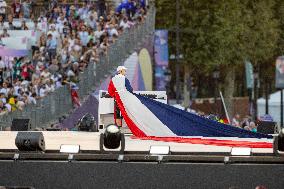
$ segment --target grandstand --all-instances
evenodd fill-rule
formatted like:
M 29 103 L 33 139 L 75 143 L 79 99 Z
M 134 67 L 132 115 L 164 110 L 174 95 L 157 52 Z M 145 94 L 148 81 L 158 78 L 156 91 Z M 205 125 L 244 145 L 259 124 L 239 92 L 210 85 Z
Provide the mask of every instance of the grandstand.
M 4 127 L 11 126 L 12 120 L 18 118 L 28 118 L 33 128 L 40 127 L 46 127 L 55 122 L 61 117 L 69 114 L 93 92 L 106 77 L 113 73 L 114 67 L 121 64 L 132 53 L 134 49 L 138 49 L 143 43 L 143 41 L 151 40 L 154 29 L 154 10 L 152 6 L 147 12 L 148 17 L 144 9 L 136 7 L 136 12 L 115 13 L 111 1 L 107 1 L 105 11 L 100 15 L 100 10 L 96 11 L 99 4 L 90 2 L 89 4 L 82 2 L 75 4 L 71 2 L 62 2 L 55 5 L 49 4 L 49 11 L 43 13 L 44 2 L 37 1 L 33 8 L 35 17 L 31 19 L 33 12 L 25 21 L 26 28 L 22 28 L 23 22 L 14 12 L 13 19 L 12 16 L 13 8 L 7 9 L 7 14 L 0 32 L 7 36 L 0 38 L 3 44 L 2 48 L 3 60 L 9 66 L 4 66 L 2 85 L 8 86 L 7 90 L 1 86 L 4 95 L 1 111 L 3 115 L 0 119 L 1 129 L 4 130 Z M 67 21 L 64 17 L 64 8 L 69 11 L 69 18 L 75 17 Z M 71 98 L 74 91 L 81 100 Z M 83 16 L 76 16 L 72 14 L 81 14 L 82 11 Z M 89 20 L 91 14 L 95 19 Z M 10 21 L 14 24 L 11 29 Z M 9 51 L 11 56 L 6 56 Z M 56 12 L 59 6 L 59 13 Z M 98 25 L 96 28 L 93 23 Z

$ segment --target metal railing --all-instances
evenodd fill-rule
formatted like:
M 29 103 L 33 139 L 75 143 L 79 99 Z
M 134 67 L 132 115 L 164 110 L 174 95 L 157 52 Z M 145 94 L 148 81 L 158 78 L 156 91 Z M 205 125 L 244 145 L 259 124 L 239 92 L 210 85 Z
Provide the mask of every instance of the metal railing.
M 106 55 L 100 56 L 98 63 L 90 63 L 83 73 L 79 74 L 78 93 L 82 101 L 98 87 L 114 70 L 117 66 L 122 64 L 131 53 L 135 52 L 142 45 L 143 41 L 154 34 L 155 22 L 155 9 L 153 5 L 148 11 L 146 19 L 142 24 L 138 24 L 123 32 L 115 42 L 110 46 Z M 30 122 L 33 129 L 36 127 L 46 127 L 53 122 L 55 122 L 59 118 L 70 113 L 74 110 L 73 108 L 69 86 L 64 86 L 56 90 L 42 99 L 37 101 L 37 105 L 26 105 L 22 111 L 19 110 L 5 114 L 0 116 L 0 130 L 4 130 L 4 127 L 11 126 L 13 119 L 30 119 Z

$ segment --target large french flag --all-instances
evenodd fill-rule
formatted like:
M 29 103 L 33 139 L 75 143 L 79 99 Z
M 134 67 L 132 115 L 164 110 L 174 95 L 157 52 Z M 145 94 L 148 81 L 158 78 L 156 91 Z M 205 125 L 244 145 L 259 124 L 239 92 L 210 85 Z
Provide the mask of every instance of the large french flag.
M 251 132 L 246 130 L 227 125 L 201 117 L 196 115 L 153 100 L 133 93 L 127 90 L 125 77 L 121 75 L 116 75 L 110 82 L 108 91 L 110 95 L 114 97 L 126 123 L 133 134 L 137 138 L 150 140 L 154 140 L 170 142 L 182 142 L 198 144 L 209 144 L 225 146 L 232 146 L 262 148 L 271 148 L 272 146 L 271 142 L 264 141 L 260 139 L 266 138 L 266 140 L 273 137 L 265 134 Z M 238 140 L 233 140 L 229 137 L 248 138 L 256 138 L 252 141 Z M 209 138 L 207 137 L 219 137 L 217 138 Z

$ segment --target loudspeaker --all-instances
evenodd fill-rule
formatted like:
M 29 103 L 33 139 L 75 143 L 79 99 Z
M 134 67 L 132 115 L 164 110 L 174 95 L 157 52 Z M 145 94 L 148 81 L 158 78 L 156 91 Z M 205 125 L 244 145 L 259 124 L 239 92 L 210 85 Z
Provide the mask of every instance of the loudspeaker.
M 45 143 L 44 138 L 42 132 L 18 132 L 17 137 L 16 135 L 15 143 L 19 151 L 45 151 Z
M 276 123 L 274 122 L 265 121 L 261 121 L 258 126 L 257 128 L 257 132 L 263 133 L 266 134 L 273 134 L 275 133 L 275 129 Z
M 273 145 L 273 151 L 275 155 L 284 155 L 284 133 L 281 131 L 278 136 L 274 136 Z
M 27 131 L 31 129 L 30 119 L 29 121 L 29 119 L 13 119 L 11 129 L 11 131 Z

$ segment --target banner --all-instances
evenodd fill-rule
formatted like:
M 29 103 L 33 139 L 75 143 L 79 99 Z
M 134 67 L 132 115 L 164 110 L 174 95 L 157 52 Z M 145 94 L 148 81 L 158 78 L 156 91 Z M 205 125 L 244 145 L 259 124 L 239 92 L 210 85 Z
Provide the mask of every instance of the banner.
M 247 89 L 253 89 L 254 87 L 254 82 L 253 71 L 253 67 L 251 63 L 252 62 L 246 61 L 245 62 L 246 79 L 246 83 Z
M 156 90 L 165 90 L 166 86 L 166 77 L 165 73 L 167 69 L 168 65 L 169 54 L 168 49 L 168 31 L 166 30 L 156 30 L 155 33 L 155 47 L 154 45 L 155 51 L 155 76 L 156 86 Z
M 29 52 L 28 50 L 22 50 L 12 49 L 4 47 L 0 47 L 0 56 L 5 57 L 19 57 L 26 56 L 30 53 Z
M 279 56 L 276 61 L 276 88 L 281 89 L 283 89 L 284 87 L 284 56 Z

